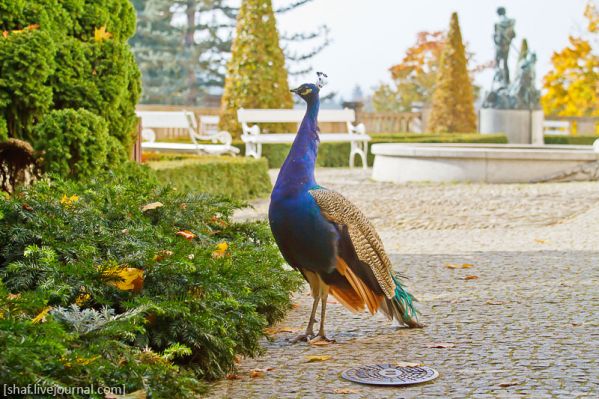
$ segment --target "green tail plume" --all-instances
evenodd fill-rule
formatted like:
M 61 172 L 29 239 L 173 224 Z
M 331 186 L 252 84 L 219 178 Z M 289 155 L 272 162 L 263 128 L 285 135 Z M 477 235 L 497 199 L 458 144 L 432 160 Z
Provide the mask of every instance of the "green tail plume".
M 394 275 L 392 275 L 393 280 L 396 285 L 395 293 L 395 297 L 399 302 L 402 306 L 404 310 L 404 319 L 409 319 L 413 318 L 417 320 L 418 318 L 418 312 L 415 307 L 413 303 L 417 301 L 412 295 L 403 288 L 398 277 Z

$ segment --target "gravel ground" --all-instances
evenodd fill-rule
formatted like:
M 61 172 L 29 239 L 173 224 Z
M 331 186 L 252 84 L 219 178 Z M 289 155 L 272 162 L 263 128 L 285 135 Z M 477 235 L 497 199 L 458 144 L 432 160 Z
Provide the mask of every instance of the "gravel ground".
M 305 327 L 311 301 L 306 291 L 297 295 L 297 306 L 280 326 L 282 330 L 263 343 L 267 351 L 261 358 L 241 360 L 237 375 L 242 378 L 215 383 L 209 398 L 459 398 L 463 397 L 482 398 L 558 398 L 599 397 L 599 254 L 597 242 L 599 235 L 599 183 L 520 184 L 516 185 L 460 184 L 399 184 L 371 182 L 368 171 L 341 169 L 318 169 L 317 179 L 321 185 L 340 192 L 359 206 L 379 231 L 396 269 L 409 277 L 408 287 L 420 300 L 421 321 L 427 325 L 422 331 L 393 327 L 382 316 L 354 315 L 332 300 L 328 306 L 327 331 L 338 342 L 329 346 L 291 345 L 288 340 Z M 402 388 L 380 388 L 354 384 L 340 378 L 340 373 L 349 367 L 398 361 L 422 363 L 439 371 L 440 377 L 430 383 Z M 236 217 L 244 219 L 265 219 L 268 200 L 254 201 L 254 208 L 239 212 Z M 328 355 L 330 360 L 312 363 L 306 362 L 307 355 Z M 269 369 L 260 377 L 250 378 L 251 369 Z M 432 342 L 450 343 L 444 348 L 429 348 Z M 471 264 L 467 269 L 449 269 L 454 265 Z

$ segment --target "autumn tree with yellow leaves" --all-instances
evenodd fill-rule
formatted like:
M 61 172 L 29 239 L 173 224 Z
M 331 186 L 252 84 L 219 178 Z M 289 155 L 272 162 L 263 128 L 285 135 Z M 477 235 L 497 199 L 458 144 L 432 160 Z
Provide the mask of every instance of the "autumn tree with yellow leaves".
M 440 133 L 460 132 L 464 133 L 476 131 L 476 117 L 474 109 L 473 88 L 467 66 L 467 59 L 459 24 L 457 13 L 454 12 L 451 17 L 450 27 L 447 37 L 447 42 L 443 49 L 435 89 L 433 94 L 431 115 L 429 123 L 429 131 Z
M 545 114 L 557 116 L 599 116 L 599 57 L 588 38 L 569 36 L 569 46 L 553 54 L 552 59 L 553 69 L 545 75 L 543 82 L 544 94 L 540 100 Z M 599 31 L 599 12 L 590 1 L 585 8 L 585 16 L 589 22 L 587 28 L 589 35 L 595 37 Z

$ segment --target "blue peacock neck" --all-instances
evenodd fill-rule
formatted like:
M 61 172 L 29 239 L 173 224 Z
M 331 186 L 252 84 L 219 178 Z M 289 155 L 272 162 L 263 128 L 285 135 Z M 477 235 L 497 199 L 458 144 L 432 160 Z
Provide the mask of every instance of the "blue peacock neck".
M 281 168 L 272 194 L 272 198 L 293 196 L 308 190 L 316 185 L 314 174 L 315 163 L 316 161 L 319 141 L 317 120 L 320 102 L 317 94 L 314 99 L 308 101 L 306 113 L 299 128 L 298 132 L 287 157 Z

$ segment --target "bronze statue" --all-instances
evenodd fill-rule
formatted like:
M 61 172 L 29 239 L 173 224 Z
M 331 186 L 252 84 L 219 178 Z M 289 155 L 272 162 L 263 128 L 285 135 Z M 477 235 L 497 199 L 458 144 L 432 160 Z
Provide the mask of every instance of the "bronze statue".
M 507 17 L 505 7 L 500 7 L 496 10 L 500 20 L 495 23 L 494 33 L 495 53 L 495 70 L 491 90 L 487 95 L 483 104 L 483 108 L 506 109 L 539 109 L 540 92 L 535 87 L 535 75 L 536 55 L 524 49 L 518 62 L 514 81 L 510 83 L 510 76 L 508 62 L 511 44 L 515 36 L 515 20 Z
M 515 20 L 507 17 L 505 7 L 498 7 L 497 12 L 500 20 L 495 24 L 494 31 L 495 55 L 495 69 L 502 72 L 496 76 L 501 79 L 504 87 L 505 86 L 509 85 L 510 81 L 508 63 L 508 59 L 511 43 L 515 36 L 515 32 L 514 28 L 515 24 Z

